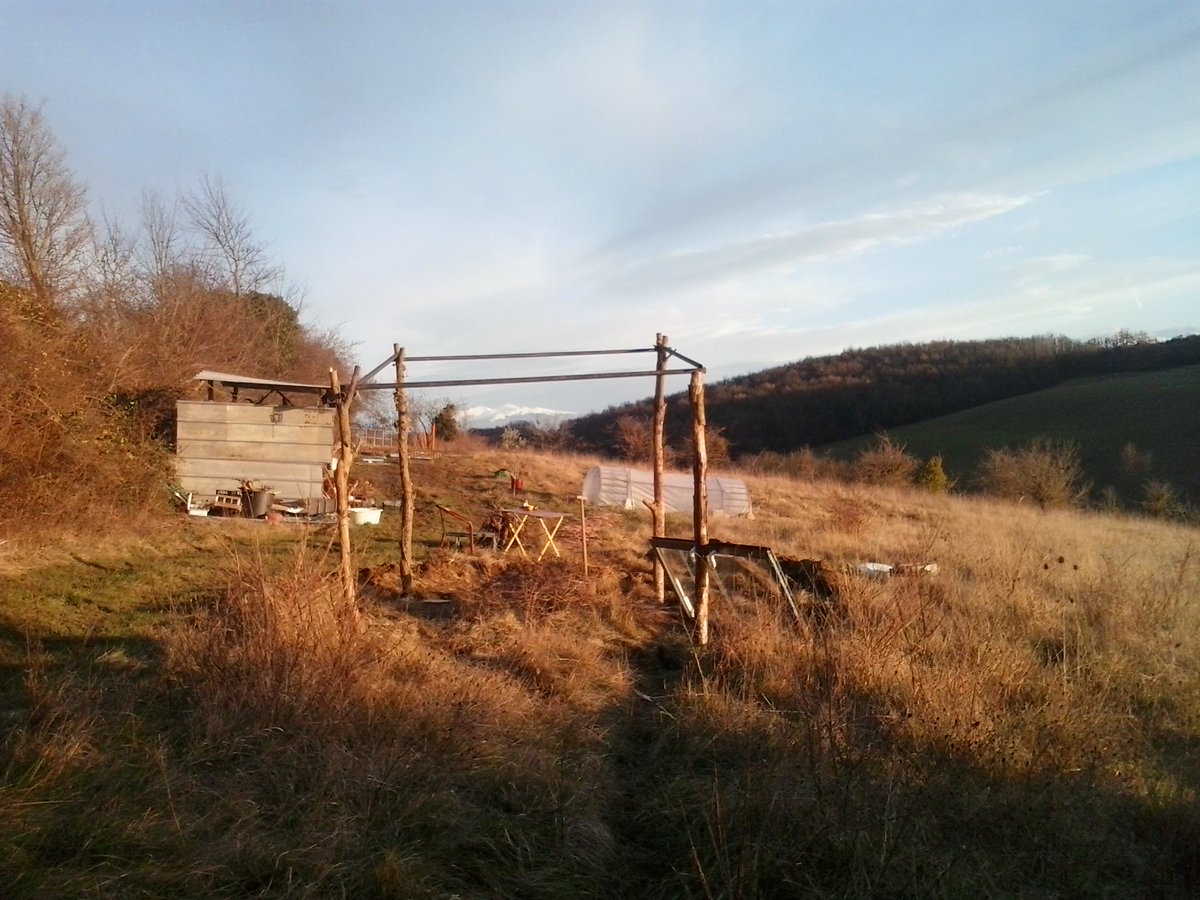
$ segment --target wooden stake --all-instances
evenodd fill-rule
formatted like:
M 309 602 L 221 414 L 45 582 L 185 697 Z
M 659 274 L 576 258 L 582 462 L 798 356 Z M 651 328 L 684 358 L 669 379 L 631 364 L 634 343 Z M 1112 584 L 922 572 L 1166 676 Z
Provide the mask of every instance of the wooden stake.
M 343 394 L 336 369 L 330 368 L 330 386 L 335 399 L 337 442 L 337 467 L 334 478 L 340 550 L 339 576 L 344 599 L 352 606 L 356 601 L 356 584 L 350 534 L 349 495 L 349 475 L 353 460 L 353 454 L 350 418 L 350 408 L 356 394 L 360 371 L 356 365 L 349 388 Z
M 695 609 L 694 638 L 699 645 L 707 644 L 709 636 L 709 558 L 707 550 L 708 537 L 707 454 L 705 434 L 706 426 L 703 374 L 702 369 L 692 373 L 689 392 L 693 415 L 694 534 L 694 539 L 697 556 L 695 568 Z
M 412 592 L 413 573 L 412 543 L 415 502 L 411 476 L 408 437 L 410 426 L 410 416 L 404 384 L 405 380 L 405 349 L 394 343 L 396 385 L 394 400 L 397 414 L 398 448 L 401 502 L 400 549 L 401 591 L 404 596 Z
M 586 519 L 585 502 L 585 497 L 580 494 L 577 498 L 579 502 L 581 525 L 581 538 L 582 560 L 583 575 L 587 577 L 589 573 L 588 561 Z
M 659 333 L 656 337 L 657 360 L 655 386 L 655 408 L 653 428 L 653 479 L 654 501 L 651 507 L 654 537 L 665 536 L 664 473 L 665 465 L 665 447 L 664 443 L 666 404 L 665 399 L 665 375 L 668 339 L 665 334 Z M 657 600 L 660 605 L 666 603 L 665 573 L 661 562 L 655 554 L 654 563 L 654 581 Z

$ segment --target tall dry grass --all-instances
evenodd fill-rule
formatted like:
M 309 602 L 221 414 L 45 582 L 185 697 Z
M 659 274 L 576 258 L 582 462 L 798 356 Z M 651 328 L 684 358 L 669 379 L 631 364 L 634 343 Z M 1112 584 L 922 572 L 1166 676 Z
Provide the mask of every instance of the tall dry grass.
M 1200 882 L 1200 673 L 1200 567 L 1195 529 L 1172 524 L 771 476 L 751 476 L 757 519 L 713 521 L 715 538 L 772 545 L 781 555 L 825 560 L 835 574 L 832 597 L 802 596 L 802 620 L 794 621 L 759 577 L 725 579 L 738 590 L 714 598 L 712 645 L 693 648 L 675 612 L 654 606 L 641 512 L 598 516 L 589 578 L 569 547 L 564 560 L 541 565 L 482 554 L 432 553 L 417 575 L 425 600 L 398 600 L 379 577 L 363 586 L 363 606 L 345 607 L 320 548 L 231 556 L 224 590 L 168 630 L 161 669 L 67 675 L 31 655 L 30 707 L 5 745 L 0 870 L 19 895 L 174 893 L 232 896 L 562 897 L 1192 896 Z M 568 502 L 580 462 L 537 455 L 523 461 L 539 493 Z M 937 576 L 876 579 L 855 574 L 854 562 L 938 562 Z M 464 461 L 470 473 L 488 470 L 491 459 Z
M 776 480 L 769 493 L 772 523 L 731 523 L 725 531 L 747 541 L 764 534 L 777 550 L 838 561 L 939 562 L 935 578 L 842 578 L 834 607 L 812 602 L 813 615 L 794 630 L 778 610 L 729 599 L 714 609 L 715 644 L 700 657 L 697 677 L 663 726 L 674 736 L 672 755 L 709 760 L 711 771 L 702 776 L 681 774 L 663 790 L 680 809 L 673 855 L 691 858 L 697 893 L 706 896 L 769 896 L 780 886 L 810 894 L 853 894 L 1141 894 L 1189 897 L 1199 885 L 1198 758 L 1200 581 L 1196 531 L 1112 517 L 1049 512 L 978 500 L 939 500 L 905 492 L 800 486 L 792 490 Z M 1149 844 L 1135 836 L 1158 833 Z

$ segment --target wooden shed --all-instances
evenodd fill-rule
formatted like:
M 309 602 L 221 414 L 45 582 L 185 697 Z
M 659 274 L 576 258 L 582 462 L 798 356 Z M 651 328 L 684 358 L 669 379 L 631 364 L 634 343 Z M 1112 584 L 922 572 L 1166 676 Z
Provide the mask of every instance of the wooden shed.
M 293 406 L 280 394 L 283 405 L 271 405 L 264 402 L 177 401 L 176 474 L 180 488 L 200 496 L 212 496 L 219 490 L 237 490 L 246 479 L 268 486 L 280 499 L 307 499 L 323 497 L 324 467 L 330 463 L 334 437 L 334 409 L 322 406 Z M 197 377 L 210 383 L 210 393 L 214 381 L 237 393 L 237 389 L 264 391 L 320 389 L 310 385 L 292 385 L 204 371 Z

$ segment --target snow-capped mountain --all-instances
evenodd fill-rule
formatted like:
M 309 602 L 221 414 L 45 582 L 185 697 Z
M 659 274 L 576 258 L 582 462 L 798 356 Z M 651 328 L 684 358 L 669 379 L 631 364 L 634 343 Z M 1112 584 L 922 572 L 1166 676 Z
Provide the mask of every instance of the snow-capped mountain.
M 479 406 L 470 407 L 462 413 L 467 428 L 476 427 L 483 428 L 499 426 L 521 421 L 531 422 L 542 426 L 553 425 L 576 415 L 576 413 L 542 407 L 521 406 L 509 403 L 499 407 Z

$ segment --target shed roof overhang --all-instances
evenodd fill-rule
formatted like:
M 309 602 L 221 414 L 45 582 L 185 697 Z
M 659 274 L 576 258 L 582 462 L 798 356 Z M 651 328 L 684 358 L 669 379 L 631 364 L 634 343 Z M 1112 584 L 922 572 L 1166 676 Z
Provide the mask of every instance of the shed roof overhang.
M 236 400 L 239 389 L 263 391 L 268 395 L 274 391 L 288 404 L 287 393 L 310 394 L 323 397 L 329 393 L 329 387 L 324 385 L 281 381 L 202 369 L 193 380 L 207 382 L 209 386 L 210 399 L 212 399 L 212 390 L 218 384 L 232 391 Z

